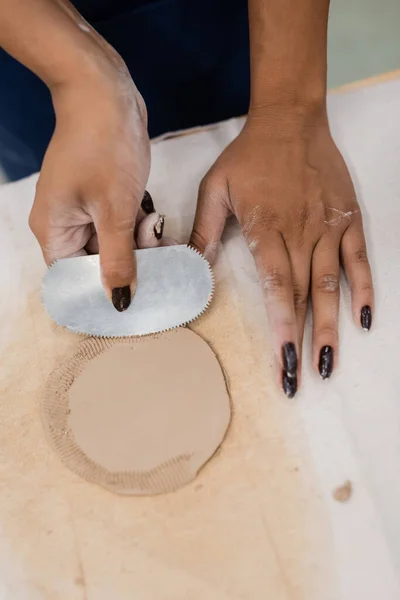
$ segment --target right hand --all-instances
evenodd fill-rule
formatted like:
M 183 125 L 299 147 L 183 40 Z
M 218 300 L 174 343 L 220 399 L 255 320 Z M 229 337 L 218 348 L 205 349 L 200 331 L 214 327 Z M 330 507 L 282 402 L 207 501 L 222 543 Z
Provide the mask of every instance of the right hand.
M 103 285 L 117 310 L 126 310 L 136 286 L 136 268 L 133 250 L 135 233 L 141 233 L 136 224 L 145 215 L 140 208 L 150 168 L 150 147 L 147 129 L 147 114 L 145 104 L 122 61 L 111 68 L 107 65 L 93 76 L 71 84 L 64 84 L 51 90 L 56 114 L 56 128 L 45 156 L 30 217 L 30 226 L 41 247 L 46 263 L 50 264 L 57 259 L 99 252 Z

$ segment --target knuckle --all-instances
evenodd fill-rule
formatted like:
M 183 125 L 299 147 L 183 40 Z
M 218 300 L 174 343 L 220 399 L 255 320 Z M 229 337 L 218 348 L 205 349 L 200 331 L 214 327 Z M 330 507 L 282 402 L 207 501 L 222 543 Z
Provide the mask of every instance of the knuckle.
M 280 219 L 274 210 L 267 207 L 263 207 L 260 211 L 258 223 L 255 224 L 259 225 L 263 229 L 277 229 L 280 223 Z
M 200 229 L 194 228 L 192 231 L 190 241 L 190 245 L 194 247 L 202 253 L 204 252 L 208 244 L 208 241 L 201 231 L 198 230 Z
M 96 220 L 95 218 L 97 232 L 102 236 L 119 235 L 126 235 L 128 238 L 132 233 L 134 229 L 136 214 L 129 204 L 119 206 L 114 203 L 104 203 L 99 211 Z
M 324 274 L 317 277 L 314 286 L 316 291 L 323 293 L 330 294 L 337 294 L 339 290 L 339 277 L 335 274 Z
M 336 326 L 333 324 L 323 324 L 325 325 L 316 328 L 315 333 L 315 337 L 322 338 L 326 341 L 331 340 L 333 344 L 337 343 L 338 339 L 338 332 Z
M 102 271 L 105 276 L 112 277 L 118 275 L 124 277 L 128 277 L 132 276 L 133 270 L 133 257 L 121 258 L 107 258 L 101 257 L 101 263 Z
M 250 209 L 242 212 L 241 207 L 236 211 L 237 218 L 242 228 L 243 235 L 250 248 L 250 251 L 254 254 L 257 252 L 259 243 L 264 237 L 266 232 L 271 231 L 278 231 L 280 228 L 280 220 L 273 210 L 263 206 L 257 205 Z
M 278 230 L 280 229 L 280 219 L 273 209 L 271 209 L 265 206 L 255 205 L 249 210 L 242 210 L 239 208 L 236 212 L 239 221 L 242 227 L 243 235 L 247 241 L 251 240 L 255 237 L 260 238 L 265 231 Z
M 361 292 L 369 292 L 373 293 L 374 290 L 372 282 L 362 282 L 356 286 L 356 289 Z
M 288 330 L 296 328 L 297 323 L 296 322 L 295 320 L 288 317 L 286 318 L 284 318 L 278 322 L 279 326 L 280 327 L 285 329 Z
M 368 263 L 368 259 L 367 252 L 365 247 L 362 247 L 353 252 L 353 258 L 354 262 L 359 263 Z
M 262 285 L 265 292 L 269 295 L 275 297 L 281 297 L 286 296 L 286 291 L 289 285 L 289 281 L 287 276 L 274 267 L 271 267 L 264 270 L 263 277 Z
M 120 193 L 122 194 L 117 198 L 111 195 L 107 198 L 100 198 L 96 196 L 92 198 L 91 203 L 96 210 L 99 227 L 103 229 L 117 229 L 133 223 L 135 214 L 135 205 L 130 195 Z

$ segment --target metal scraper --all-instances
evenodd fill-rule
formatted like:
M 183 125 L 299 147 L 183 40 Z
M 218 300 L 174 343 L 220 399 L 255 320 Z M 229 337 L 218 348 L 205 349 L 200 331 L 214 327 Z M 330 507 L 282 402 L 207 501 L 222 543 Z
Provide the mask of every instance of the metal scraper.
M 48 269 L 43 281 L 42 298 L 47 312 L 56 323 L 67 328 L 73 332 L 95 336 L 113 337 L 140 336 L 169 330 L 189 323 L 201 315 L 211 302 L 214 286 L 213 275 L 208 261 L 195 250 L 187 246 L 180 245 L 139 250 L 135 251 L 137 264 L 137 287 L 136 292 L 128 309 L 121 313 L 116 310 L 108 299 L 101 284 L 99 255 L 63 259 L 58 261 Z

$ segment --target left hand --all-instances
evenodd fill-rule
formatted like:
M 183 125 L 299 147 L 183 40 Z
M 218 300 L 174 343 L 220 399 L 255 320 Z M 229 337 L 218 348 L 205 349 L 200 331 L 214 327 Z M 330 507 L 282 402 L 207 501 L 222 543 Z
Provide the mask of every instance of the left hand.
M 200 185 L 197 211 L 190 243 L 213 260 L 228 214 L 236 215 L 255 260 L 261 283 L 273 336 L 273 344 L 278 370 L 279 383 L 290 398 L 296 394 L 301 368 L 301 349 L 310 287 L 313 310 L 313 363 L 323 378 L 329 377 L 337 360 L 340 256 L 352 291 L 352 306 L 355 323 L 365 329 L 370 329 L 373 306 L 373 286 L 367 255 L 360 209 L 347 167 L 331 136 L 326 114 L 285 114 L 278 109 L 268 116 L 250 115 L 242 132 L 225 150 L 207 174 Z

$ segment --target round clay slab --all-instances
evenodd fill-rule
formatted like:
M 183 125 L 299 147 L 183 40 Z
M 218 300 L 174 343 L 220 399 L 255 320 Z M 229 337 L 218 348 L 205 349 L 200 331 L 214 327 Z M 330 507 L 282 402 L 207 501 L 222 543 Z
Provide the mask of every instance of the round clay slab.
M 230 421 L 230 403 L 223 373 L 215 355 L 203 339 L 188 329 L 180 328 L 167 333 L 146 337 L 115 339 L 88 338 L 51 374 L 43 398 L 43 421 L 51 443 L 66 466 L 87 480 L 98 484 L 114 492 L 128 494 L 154 494 L 170 492 L 193 480 L 199 470 L 215 452 L 223 439 Z

